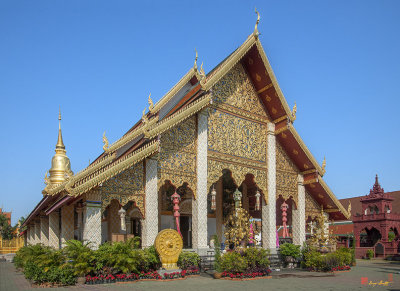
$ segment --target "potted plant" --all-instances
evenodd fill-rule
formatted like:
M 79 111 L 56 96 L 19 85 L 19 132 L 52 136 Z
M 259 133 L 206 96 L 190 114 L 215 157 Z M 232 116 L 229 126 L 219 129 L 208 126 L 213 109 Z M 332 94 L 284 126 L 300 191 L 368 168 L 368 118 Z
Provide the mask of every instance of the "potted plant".
M 370 249 L 368 251 L 367 249 L 366 256 L 366 257 L 368 260 L 374 257 L 374 251 Z
M 216 279 L 220 279 L 222 276 L 221 260 L 221 256 L 220 243 L 217 235 L 215 235 L 213 236 L 214 244 L 214 270 L 215 270 L 214 274 L 214 278 Z
M 294 268 L 294 266 L 293 264 L 300 255 L 301 254 L 300 250 L 300 246 L 289 243 L 284 243 L 284 244 L 280 246 L 280 252 L 283 257 L 284 255 L 285 260 L 288 265 L 288 268 Z

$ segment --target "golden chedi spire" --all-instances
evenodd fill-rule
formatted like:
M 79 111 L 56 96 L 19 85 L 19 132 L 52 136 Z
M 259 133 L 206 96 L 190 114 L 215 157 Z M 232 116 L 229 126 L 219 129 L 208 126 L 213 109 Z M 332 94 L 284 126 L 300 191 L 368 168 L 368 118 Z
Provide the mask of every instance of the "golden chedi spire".
M 52 165 L 49 171 L 50 174 L 49 181 L 52 184 L 58 184 L 63 182 L 73 174 L 70 167 L 70 161 L 66 154 L 65 146 L 63 142 L 62 136 L 61 125 L 61 113 L 59 110 L 59 127 L 58 138 L 55 151 L 56 153 L 52 159 Z

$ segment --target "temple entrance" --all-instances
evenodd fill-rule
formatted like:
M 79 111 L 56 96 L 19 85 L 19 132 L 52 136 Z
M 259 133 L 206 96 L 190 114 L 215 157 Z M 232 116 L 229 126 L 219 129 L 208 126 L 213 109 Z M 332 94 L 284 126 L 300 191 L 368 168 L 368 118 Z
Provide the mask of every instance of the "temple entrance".
M 183 240 L 183 248 L 191 248 L 192 246 L 192 240 L 191 221 L 191 217 L 187 216 L 181 216 L 180 219 L 180 228 Z
M 140 219 L 136 218 L 131 219 L 131 227 L 130 234 L 132 234 L 136 237 L 137 236 L 141 237 L 141 223 Z
M 243 181 L 238 181 L 242 184 L 237 183 L 232 176 L 232 172 L 228 169 L 224 169 L 222 172 L 222 176 L 210 186 L 208 197 L 208 241 L 213 235 L 217 235 L 222 244 L 225 240 L 225 224 L 227 223 L 229 216 L 235 211 L 235 205 L 234 194 L 236 190 L 240 190 L 242 197 L 241 204 L 242 208 L 248 212 L 252 218 L 250 221 L 255 232 L 259 234 L 255 236 L 255 245 L 261 245 L 261 231 L 262 225 L 261 216 L 262 192 L 258 187 L 254 180 L 254 175 L 250 173 L 246 174 Z
M 173 205 L 171 197 L 175 192 L 180 195 L 179 211 L 180 215 L 179 220 L 180 230 L 182 235 L 184 248 L 192 248 L 192 203 L 193 191 L 185 181 L 181 186 L 177 187 L 170 182 L 169 180 L 165 180 L 163 185 L 159 188 L 159 231 L 170 228 L 171 229 L 176 229 L 176 220 L 174 216 L 173 209 Z
M 377 243 L 375 246 L 375 257 L 384 257 L 384 247 L 381 243 Z
M 381 233 L 374 227 L 369 230 L 367 228 L 363 229 L 361 233 L 360 234 L 360 247 L 372 247 L 382 238 Z

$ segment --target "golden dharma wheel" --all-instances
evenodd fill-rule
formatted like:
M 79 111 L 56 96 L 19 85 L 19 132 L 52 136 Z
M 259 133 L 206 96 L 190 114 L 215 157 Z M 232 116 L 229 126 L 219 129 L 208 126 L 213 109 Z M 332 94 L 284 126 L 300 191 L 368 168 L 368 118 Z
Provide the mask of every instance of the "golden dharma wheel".
M 161 262 L 164 269 L 168 270 L 177 269 L 177 263 L 178 259 L 183 247 L 183 241 L 181 236 L 176 230 L 170 229 L 166 229 L 159 232 L 155 240 L 155 247 L 160 257 Z

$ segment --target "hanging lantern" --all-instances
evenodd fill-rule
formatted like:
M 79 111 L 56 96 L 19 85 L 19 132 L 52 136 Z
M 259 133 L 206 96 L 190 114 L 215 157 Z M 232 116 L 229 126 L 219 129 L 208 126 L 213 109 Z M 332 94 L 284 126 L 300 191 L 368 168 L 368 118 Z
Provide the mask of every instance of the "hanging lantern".
M 211 210 L 214 211 L 216 210 L 216 193 L 217 195 L 215 188 L 213 184 L 213 188 L 211 192 Z
M 260 199 L 261 195 L 258 189 L 257 190 L 255 195 L 256 199 L 255 210 L 258 211 L 260 210 Z

